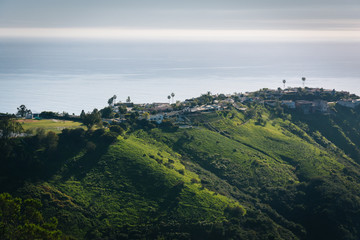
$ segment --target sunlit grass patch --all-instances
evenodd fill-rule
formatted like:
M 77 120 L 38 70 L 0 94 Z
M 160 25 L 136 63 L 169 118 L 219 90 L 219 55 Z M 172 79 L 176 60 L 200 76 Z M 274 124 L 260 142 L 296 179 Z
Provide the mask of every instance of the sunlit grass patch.
M 58 133 L 60 133 L 63 129 L 68 128 L 80 128 L 78 127 L 84 128 L 80 122 L 76 122 L 67 120 L 59 120 L 55 119 L 43 120 L 23 119 L 25 120 L 18 120 L 22 125 L 25 131 L 29 130 L 31 131 L 35 131 L 39 128 L 43 129 L 47 132 L 48 131 L 52 131 Z

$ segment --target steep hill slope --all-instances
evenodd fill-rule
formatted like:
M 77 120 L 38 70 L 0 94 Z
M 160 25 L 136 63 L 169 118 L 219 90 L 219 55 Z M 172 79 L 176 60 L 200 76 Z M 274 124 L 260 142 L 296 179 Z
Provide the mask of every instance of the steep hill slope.
M 341 147 L 338 147 L 319 133 L 314 133 L 310 130 L 306 132 L 291 121 L 277 118 L 269 119 L 270 113 L 263 108 L 262 117 L 267 123 L 262 125 L 258 124 L 256 120 L 246 120 L 244 115 L 234 111 L 203 114 L 199 116 L 192 116 L 203 126 L 198 129 L 185 130 L 174 133 L 165 133 L 156 129 L 151 132 L 152 136 L 158 140 L 166 143 L 183 156 L 187 160 L 189 168 L 198 173 L 204 186 L 232 197 L 240 201 L 251 202 L 254 209 L 260 209 L 278 224 L 297 234 L 299 238 L 315 239 L 325 236 L 332 239 L 337 239 L 352 236 L 355 240 L 358 233 L 356 229 L 360 226 L 356 214 L 359 210 L 359 166 L 356 161 L 345 154 Z M 319 137 L 331 147 L 330 149 L 318 143 L 311 135 Z M 230 188 L 224 188 L 218 183 L 222 181 L 230 184 Z M 213 181 L 216 177 L 219 181 Z
M 22 139 L 14 139 L 14 143 L 1 146 L 3 151 L 0 188 L 22 198 L 29 197 L 40 199 L 43 204 L 42 214 L 48 218 L 55 216 L 59 221 L 59 228 L 70 237 L 82 239 L 139 239 L 144 238 L 191 239 L 360 239 L 360 168 L 357 156 L 359 113 L 335 108 L 336 114 L 329 116 L 305 116 L 297 113 L 285 114 L 280 118 L 269 109 L 259 106 L 250 106 L 257 113 L 253 115 L 231 110 L 200 114 L 192 114 L 187 116 L 195 125 L 191 128 L 144 128 L 136 124 L 123 136 L 116 137 L 114 133 L 100 129 L 93 132 L 86 132 L 82 129 L 62 131 L 57 140 L 52 134 Z M 321 120 L 323 124 L 317 123 L 316 118 Z
M 230 210 L 239 211 L 240 217 L 247 212 L 237 201 L 217 194 L 202 187 L 196 174 L 186 170 L 180 162 L 177 154 L 131 136 L 127 139 L 120 139 L 94 160 L 90 156 L 97 153 L 83 151 L 67 160 L 61 170 L 48 181 L 33 185 L 28 185 L 21 189 L 22 194 L 42 199 L 45 204 L 45 214 L 54 215 L 59 219 L 59 227 L 63 228 L 66 233 L 82 238 L 91 238 L 97 236 L 101 236 L 111 228 L 116 229 L 134 226 L 148 228 L 153 224 L 160 221 L 195 222 L 202 221 L 210 223 L 222 222 L 226 219 L 225 212 Z M 128 234 L 128 230 L 117 230 L 121 233 Z M 108 238 L 119 237 L 115 233 Z

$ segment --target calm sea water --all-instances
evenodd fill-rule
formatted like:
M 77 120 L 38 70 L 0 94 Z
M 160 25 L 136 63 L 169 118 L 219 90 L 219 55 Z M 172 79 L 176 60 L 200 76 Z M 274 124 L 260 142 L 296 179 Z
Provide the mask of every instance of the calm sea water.
M 360 95 L 360 43 L 208 43 L 118 42 L 70 41 L 0 40 L 0 112 L 15 112 L 19 105 L 24 104 L 34 112 L 47 110 L 79 114 L 82 109 L 86 111 L 106 106 L 108 99 L 116 93 L 119 101 L 125 101 L 128 95 L 135 103 L 150 102 L 167 102 L 167 96 L 172 92 L 176 93 L 175 99 L 180 100 L 197 96 L 208 91 L 215 93 L 230 93 L 251 91 L 266 87 L 271 88 L 282 87 L 282 80 L 287 79 L 287 86 L 297 87 L 302 85 L 301 77 L 307 77 L 306 86 L 350 91 Z

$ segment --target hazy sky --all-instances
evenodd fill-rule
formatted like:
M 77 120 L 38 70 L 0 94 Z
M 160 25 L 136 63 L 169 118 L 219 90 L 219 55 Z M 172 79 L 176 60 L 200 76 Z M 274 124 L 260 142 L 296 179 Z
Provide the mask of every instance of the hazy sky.
M 284 39 L 296 39 L 305 40 L 309 39 L 320 40 L 331 39 L 329 40 L 359 41 L 360 17 L 360 0 L 304 0 L 300 1 L 288 0 L 194 0 L 65 0 L 0 0 L 0 37 L 94 37 L 143 39 L 162 38 L 166 35 L 168 39 L 183 38 L 188 38 L 201 40 L 216 37 L 215 40 L 219 40 L 219 35 L 224 35 L 223 40 L 249 40 L 245 36 L 251 39 L 261 39 L 274 37 L 275 40 Z M 226 30 L 227 32 L 216 32 L 219 30 Z M 142 32 L 145 28 L 149 32 Z M 68 28 L 76 28 L 72 31 Z
M 248 91 L 264 87 L 276 88 L 282 85 L 282 79 L 286 79 L 293 86 L 301 86 L 301 76 L 306 76 L 309 86 L 350 90 L 360 95 L 359 82 L 360 8 L 360 0 L 0 0 L 0 88 L 4 89 L 0 95 L 0 111 L 14 112 L 17 106 L 24 103 L 32 109 L 53 111 L 55 106 L 61 111 L 80 112 L 85 106 L 87 110 L 103 106 L 105 99 L 112 95 L 138 97 L 134 102 L 166 101 L 168 93 L 176 90 L 177 97 L 182 100 L 210 90 L 214 92 Z M 19 84 L 25 84 L 24 92 L 18 91 Z

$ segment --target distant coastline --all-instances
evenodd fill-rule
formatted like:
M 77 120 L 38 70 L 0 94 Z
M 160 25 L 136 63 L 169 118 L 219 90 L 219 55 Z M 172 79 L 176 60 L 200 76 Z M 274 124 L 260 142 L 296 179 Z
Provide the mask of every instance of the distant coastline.
M 0 87 L 2 91 L 0 98 L 0 112 L 13 113 L 19 105 L 24 104 L 35 111 L 50 111 L 80 114 L 82 109 L 87 111 L 104 107 L 104 100 L 113 94 L 117 95 L 120 101 L 125 101 L 129 95 L 135 103 L 164 102 L 169 92 L 177 92 L 176 99 L 181 101 L 210 91 L 214 93 L 227 93 L 255 91 L 262 87 L 275 89 L 282 86 L 282 79 L 287 79 L 287 86 L 296 87 L 302 86 L 301 77 L 305 75 L 308 79 L 306 86 L 314 88 L 319 87 L 350 91 L 360 96 L 360 87 L 359 83 L 360 69 L 358 65 L 360 59 L 358 43 L 309 43 L 305 44 L 297 43 L 234 43 L 224 44 L 208 43 L 120 42 L 42 41 L 10 41 L 0 40 Z

